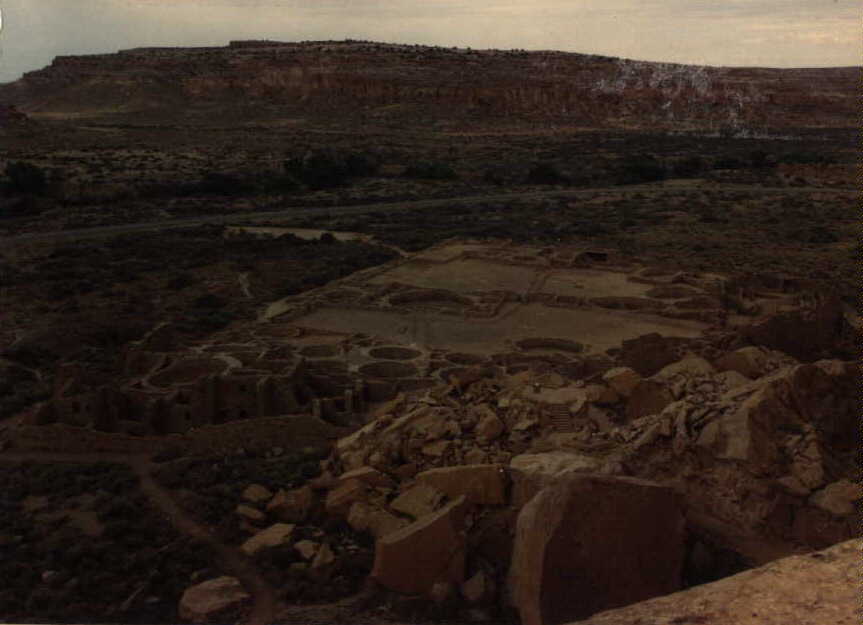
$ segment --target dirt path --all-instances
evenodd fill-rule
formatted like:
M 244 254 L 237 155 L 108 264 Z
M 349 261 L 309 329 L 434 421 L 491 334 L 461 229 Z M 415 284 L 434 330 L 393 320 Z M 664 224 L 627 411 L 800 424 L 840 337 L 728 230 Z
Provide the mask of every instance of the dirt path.
M 130 467 L 139 478 L 141 490 L 155 507 L 168 519 L 179 533 L 205 545 L 211 552 L 219 568 L 226 574 L 237 578 L 252 598 L 251 609 L 242 625 L 267 625 L 275 620 L 278 608 L 274 590 L 261 574 L 251 559 L 238 548 L 225 544 L 205 526 L 194 520 L 176 501 L 169 492 L 154 480 L 151 473 L 153 466 L 147 455 L 129 455 L 102 453 L 77 454 L 44 452 L 0 452 L 0 462 L 27 462 L 89 464 L 101 462 L 124 464 Z

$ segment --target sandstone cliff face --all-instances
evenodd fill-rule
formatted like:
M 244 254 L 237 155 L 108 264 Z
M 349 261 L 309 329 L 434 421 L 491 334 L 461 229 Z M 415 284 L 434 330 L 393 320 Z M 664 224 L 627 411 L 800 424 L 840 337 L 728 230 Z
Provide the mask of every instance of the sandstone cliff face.
M 809 126 L 815 109 L 822 125 L 847 128 L 855 123 L 856 70 L 852 68 L 798 70 L 719 68 L 650 63 L 559 52 L 477 51 L 353 42 L 333 43 L 278 44 L 271 42 L 235 42 L 226 48 L 195 48 L 135 49 L 108 55 L 58 57 L 48 68 L 26 74 L 21 80 L 0 87 L 0 101 L 18 104 L 26 111 L 45 112 L 129 111 L 181 107 L 187 110 L 215 105 L 229 106 L 245 102 L 278 105 L 280 112 L 327 113 L 363 110 L 374 116 L 375 109 L 401 104 L 404 113 L 456 118 L 467 115 L 502 121 L 518 116 L 588 127 L 664 126 L 743 134 L 754 129 Z

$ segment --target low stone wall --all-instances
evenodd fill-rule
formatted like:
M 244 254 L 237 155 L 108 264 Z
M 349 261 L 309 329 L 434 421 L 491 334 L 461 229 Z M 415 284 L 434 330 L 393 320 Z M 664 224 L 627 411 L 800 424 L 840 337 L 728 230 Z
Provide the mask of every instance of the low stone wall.
M 350 433 L 353 429 L 336 427 L 310 415 L 292 415 L 281 417 L 263 418 L 196 429 L 181 435 L 177 434 L 157 437 L 143 437 L 101 432 L 84 428 L 58 424 L 47 426 L 23 426 L 12 431 L 12 443 L 18 449 L 24 451 L 43 451 L 75 453 L 104 452 L 126 454 L 157 453 L 165 449 L 175 449 L 194 454 L 215 453 L 229 453 L 241 448 L 254 451 L 266 450 L 273 447 L 292 448 L 328 446 L 334 441 Z

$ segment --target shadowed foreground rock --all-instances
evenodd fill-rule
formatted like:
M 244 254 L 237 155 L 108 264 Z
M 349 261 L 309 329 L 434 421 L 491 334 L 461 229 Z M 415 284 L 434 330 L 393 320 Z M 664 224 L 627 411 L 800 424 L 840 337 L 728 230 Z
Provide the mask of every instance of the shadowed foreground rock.
M 179 619 L 196 623 L 202 623 L 217 617 L 226 610 L 235 606 L 249 599 L 249 595 L 236 578 L 224 576 L 198 584 L 187 589 L 182 596 L 179 606 Z
M 556 625 L 571 619 L 589 615 L 612 606 L 620 606 L 679 590 L 683 555 L 683 518 L 680 499 L 671 489 L 643 480 L 595 475 L 581 475 L 563 478 L 539 492 L 519 513 L 510 578 L 512 597 L 519 610 L 522 625 Z
M 850 625 L 860 623 L 863 616 L 860 601 L 860 563 L 863 540 L 854 539 L 819 552 L 782 559 L 769 564 L 716 582 L 618 609 L 607 611 L 578 623 L 582 625 L 666 625 L 670 623 L 696 623 L 704 625 Z

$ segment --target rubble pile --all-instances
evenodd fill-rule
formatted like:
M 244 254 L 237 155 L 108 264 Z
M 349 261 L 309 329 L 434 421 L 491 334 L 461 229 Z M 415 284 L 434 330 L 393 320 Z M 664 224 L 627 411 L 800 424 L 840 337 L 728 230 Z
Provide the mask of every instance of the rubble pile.
M 733 553 L 747 568 L 807 549 L 823 548 L 854 536 L 854 505 L 863 495 L 855 473 L 852 442 L 858 419 L 853 390 L 859 388 L 860 370 L 855 363 L 832 360 L 803 364 L 780 352 L 749 346 L 724 353 L 710 361 L 691 353 L 646 377 L 629 367 L 613 366 L 576 380 L 537 366 L 511 375 L 492 369 L 468 369 L 446 386 L 399 395 L 375 407 L 366 425 L 336 443 L 330 457 L 321 462 L 322 474 L 297 490 L 269 493 L 250 486 L 236 510 L 251 535 L 241 547 L 249 554 L 275 549 L 292 549 L 303 558 L 289 565 L 289 573 L 324 580 L 317 571 L 344 571 L 344 562 L 365 548 L 367 574 L 383 598 L 425 601 L 438 614 L 445 608 L 475 620 L 488 620 L 516 609 L 523 623 L 561 623 L 679 590 L 701 575 L 720 577 L 722 554 Z M 366 546 L 342 546 L 321 530 L 310 538 L 296 529 L 313 519 L 321 527 L 343 527 L 367 539 Z

